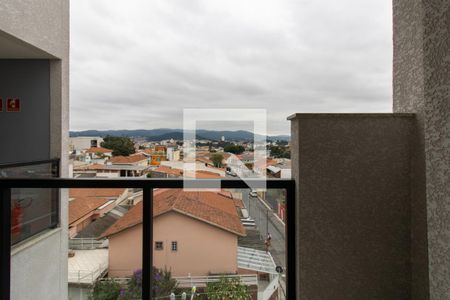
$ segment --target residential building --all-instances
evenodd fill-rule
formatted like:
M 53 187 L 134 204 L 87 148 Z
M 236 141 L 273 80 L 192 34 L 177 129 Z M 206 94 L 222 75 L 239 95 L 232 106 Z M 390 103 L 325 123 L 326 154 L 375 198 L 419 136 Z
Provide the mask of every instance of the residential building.
M 102 178 L 107 178 L 130 177 L 145 177 L 148 171 L 148 167 L 143 165 L 135 164 L 110 164 L 95 164 L 81 165 L 73 168 L 73 178 L 87 178 L 91 177 Z
M 447 1 L 428 1 L 394 0 L 393 12 L 394 46 L 394 83 L 394 114 L 296 114 L 291 116 L 291 133 L 292 173 L 296 186 L 295 254 L 296 264 L 289 266 L 288 275 L 296 274 L 298 299 L 450 299 L 450 285 L 450 223 L 448 219 L 448 199 L 450 184 L 449 142 L 450 120 L 449 32 L 450 8 Z M 0 92 L 15 95 L 22 101 L 20 113 L 2 114 L 0 124 L 2 128 L 14 128 L 2 132 L 1 164 L 60 157 L 60 176 L 67 176 L 68 105 L 69 1 L 44 0 L 27 1 L 3 0 L 0 5 L 0 59 L 1 69 Z M 1 255 L 2 264 L 11 262 L 11 269 L 1 268 L 1 292 L 11 290 L 11 300 L 43 299 L 67 300 L 67 199 L 61 190 L 57 203 L 58 223 L 11 246 L 11 255 Z M 2 251 L 9 247 L 9 239 L 2 234 Z M 9 228 L 11 222 L 3 217 L 2 228 Z
M 238 271 L 237 260 L 237 236 L 245 236 L 245 230 L 240 221 L 234 200 L 224 195 L 211 192 L 183 192 L 183 190 L 156 190 L 154 197 L 153 226 L 154 253 L 153 262 L 156 267 L 169 269 L 174 276 L 197 276 L 212 274 L 234 274 Z M 124 217 L 120 219 L 102 235 L 109 238 L 109 275 L 113 277 L 121 277 L 128 276 L 142 267 L 142 202 L 138 202 Z
M 164 146 L 155 146 L 154 148 L 150 149 L 146 149 L 142 152 L 141 153 L 147 157 L 149 158 L 149 164 L 152 166 L 158 166 L 160 165 L 162 161 L 166 161 L 167 160 L 166 147 Z
M 91 147 L 84 152 L 89 155 L 91 159 L 110 158 L 112 157 L 112 154 L 113 150 L 101 147 Z
M 206 171 L 218 174 L 222 177 L 225 177 L 225 170 L 221 168 L 216 168 L 208 166 L 204 166 L 206 165 L 204 163 L 196 162 L 195 165 L 195 170 L 198 171 Z M 162 161 L 160 166 L 164 166 L 169 167 L 175 169 L 183 170 L 184 168 L 184 162 L 182 161 Z
M 59 166 L 54 167 L 61 177 L 68 177 L 69 91 L 69 0 L 29 1 L 3 0 L 0 4 L 0 95 L 3 108 L 0 113 L 1 142 L 0 153 L 0 164 L 23 163 L 59 158 Z M 55 196 L 50 196 L 51 192 L 37 189 L 17 189 L 13 196 L 13 203 L 18 205 L 24 195 L 30 199 L 39 199 L 22 210 L 24 217 L 33 215 L 41 220 L 40 231 L 19 232 L 27 237 L 11 246 L 11 269 L 10 273 L 11 299 L 16 300 L 42 299 L 51 300 L 67 300 L 67 198 L 64 191 Z M 42 169 L 52 169 L 51 163 L 19 168 L 38 176 Z M 7 112 L 6 105 L 11 96 L 19 105 L 15 112 Z M 7 280 L 2 277 L 0 283 L 6 285 Z M 44 216 L 54 215 L 53 221 Z M 8 268 L 1 261 L 2 269 Z M 0 291 L 5 290 L 1 285 Z M 31 176 L 23 174 L 19 176 Z
M 132 154 L 128 156 L 115 156 L 110 159 L 107 163 L 107 164 L 112 165 L 112 164 L 117 165 L 127 165 L 144 166 L 148 166 L 148 160 L 146 156 L 140 153 L 135 153 L 137 154 Z
M 78 153 L 82 151 L 84 151 L 92 147 L 101 147 L 101 143 L 103 142 L 103 138 L 99 137 L 86 137 L 82 136 L 84 137 L 70 137 L 69 140 L 69 147 L 70 151 Z
M 180 152 L 178 149 L 177 151 L 175 147 L 168 147 L 167 150 L 167 160 L 170 161 L 179 161 L 180 159 Z

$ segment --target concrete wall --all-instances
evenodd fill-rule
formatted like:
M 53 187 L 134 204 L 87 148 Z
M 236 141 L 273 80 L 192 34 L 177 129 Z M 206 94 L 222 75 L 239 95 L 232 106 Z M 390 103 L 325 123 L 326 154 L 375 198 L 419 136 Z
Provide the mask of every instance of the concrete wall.
M 50 159 L 50 68 L 48 60 L 20 60 L 0 59 L 0 96 L 3 100 L 3 111 L 0 115 L 0 139 L 2 142 L 2 147 L 0 147 L 0 163 L 22 162 L 36 160 Z M 21 111 L 16 113 L 6 113 L 6 103 L 8 97 L 16 97 L 20 98 L 21 104 Z
M 69 0 L 1 0 L 0 5 L 0 59 L 7 59 L 17 58 L 24 59 L 49 59 L 50 109 L 49 108 L 50 126 L 49 157 L 61 157 L 61 176 L 68 176 L 68 165 L 67 146 L 69 123 Z M 67 195 L 62 191 L 62 199 L 60 207 L 60 228 L 50 231 L 38 237 L 32 238 L 13 249 L 11 281 L 12 300 L 31 299 L 62 300 L 67 299 Z M 2 148 L 9 142 L 2 140 Z
M 73 137 L 69 138 L 69 149 L 73 151 L 74 150 L 79 151 L 89 149 L 91 146 L 91 141 L 96 139 L 97 143 L 97 147 L 100 147 L 102 142 L 103 142 L 103 138 L 99 137 Z
M 415 168 L 414 170 L 413 225 L 416 229 L 413 238 L 413 277 L 413 289 L 417 299 L 450 299 L 450 225 L 449 218 L 450 196 L 450 33 L 450 0 L 394 0 L 394 112 L 416 112 L 418 132 L 416 146 L 417 152 L 414 159 Z
M 291 117 L 292 125 L 292 168 L 297 187 L 297 247 L 299 280 L 298 293 L 300 299 L 409 299 L 411 286 L 410 241 L 410 209 L 411 183 L 410 176 L 414 117 L 409 115 L 373 114 L 298 114 Z

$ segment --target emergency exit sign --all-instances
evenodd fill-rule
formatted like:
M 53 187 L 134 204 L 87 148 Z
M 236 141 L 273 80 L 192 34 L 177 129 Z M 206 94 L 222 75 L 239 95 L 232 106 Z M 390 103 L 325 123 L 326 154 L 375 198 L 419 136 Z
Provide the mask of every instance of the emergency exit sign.
M 8 98 L 7 101 L 7 107 L 6 111 L 9 112 L 20 112 L 21 105 L 20 104 L 20 99 L 18 98 Z

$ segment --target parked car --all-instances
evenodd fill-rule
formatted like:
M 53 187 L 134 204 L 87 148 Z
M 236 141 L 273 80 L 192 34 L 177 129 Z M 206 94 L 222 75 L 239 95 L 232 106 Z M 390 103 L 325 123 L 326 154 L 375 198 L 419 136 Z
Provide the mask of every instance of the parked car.
M 249 194 L 251 197 L 258 197 L 257 192 L 255 190 L 251 190 Z
M 236 177 L 238 175 L 234 172 L 232 171 L 228 171 L 227 169 L 226 174 L 233 177 Z

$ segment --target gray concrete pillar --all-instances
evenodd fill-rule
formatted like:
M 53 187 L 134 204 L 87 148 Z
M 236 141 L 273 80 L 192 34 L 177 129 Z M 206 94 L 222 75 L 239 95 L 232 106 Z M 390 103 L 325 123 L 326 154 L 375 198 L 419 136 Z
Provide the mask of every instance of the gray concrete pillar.
M 412 274 L 413 294 L 415 299 L 450 299 L 450 0 L 393 0 L 394 21 L 394 111 L 416 113 L 418 133 L 416 141 L 413 165 L 412 229 Z
M 291 117 L 291 152 L 293 177 L 296 181 L 297 209 L 297 261 L 298 281 L 297 292 L 300 299 L 411 299 L 411 267 L 410 260 L 411 230 L 410 226 L 411 214 L 411 160 L 414 135 L 414 116 L 410 114 L 296 114 Z

